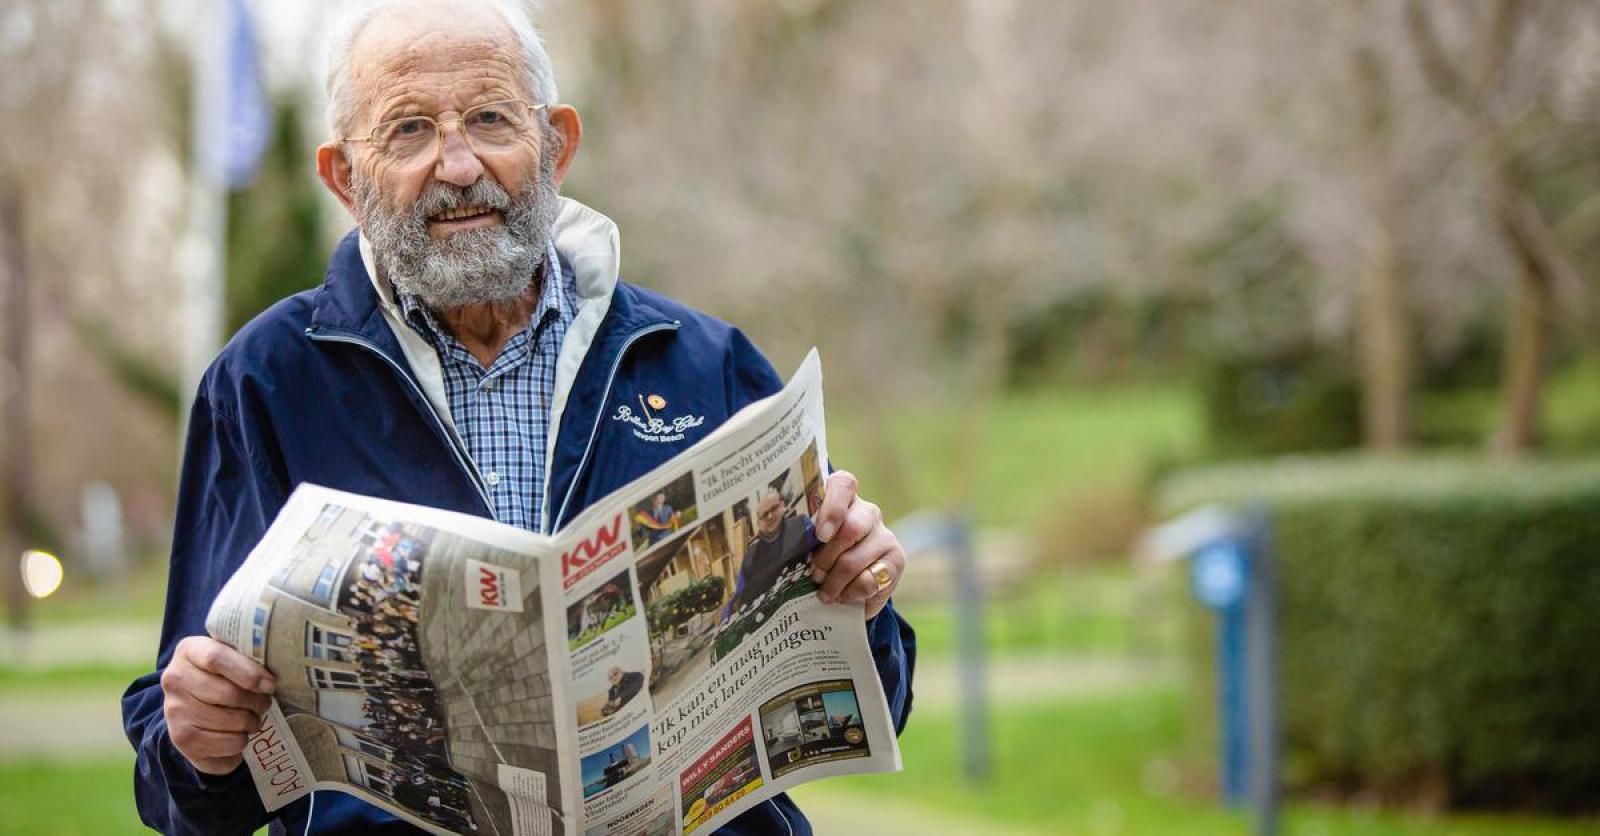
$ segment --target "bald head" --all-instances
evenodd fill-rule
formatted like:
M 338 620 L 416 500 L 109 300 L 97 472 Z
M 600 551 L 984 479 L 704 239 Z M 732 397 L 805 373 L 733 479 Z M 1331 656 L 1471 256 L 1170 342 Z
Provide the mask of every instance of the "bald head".
M 326 82 L 328 101 L 327 119 L 333 137 L 349 136 L 362 126 L 374 92 L 398 78 L 424 78 L 469 56 L 501 64 L 522 86 L 510 95 L 537 103 L 554 103 L 558 97 L 552 67 L 535 28 L 521 5 L 512 0 L 375 0 L 359 7 L 332 41 Z

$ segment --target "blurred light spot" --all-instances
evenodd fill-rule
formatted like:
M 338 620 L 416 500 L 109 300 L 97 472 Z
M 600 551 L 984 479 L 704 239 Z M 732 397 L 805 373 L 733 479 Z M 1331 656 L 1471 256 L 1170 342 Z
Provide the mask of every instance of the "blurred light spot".
M 61 585 L 64 575 L 63 568 L 58 558 L 46 552 L 37 550 L 28 550 L 23 553 L 21 567 L 24 587 L 31 596 L 42 599 L 54 593 Z

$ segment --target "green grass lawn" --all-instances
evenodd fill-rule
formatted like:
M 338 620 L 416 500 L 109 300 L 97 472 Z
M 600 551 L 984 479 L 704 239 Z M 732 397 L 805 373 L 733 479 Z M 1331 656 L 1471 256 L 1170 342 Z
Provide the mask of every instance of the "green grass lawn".
M 961 731 L 952 712 L 915 712 L 901 743 L 906 770 L 901 774 L 856 776 L 829 780 L 795 792 L 802 803 L 823 804 L 840 794 L 943 811 L 968 821 L 995 821 L 1042 834 L 1156 834 L 1160 836 L 1207 836 L 1248 832 L 1245 814 L 1222 811 L 1182 764 L 1184 697 L 1179 689 L 1160 685 L 1121 694 L 1000 710 L 993 720 L 993 775 L 983 787 L 963 781 L 956 745 Z M 1595 833 L 1600 821 L 1569 821 L 1504 817 L 1406 815 L 1295 804 L 1288 811 L 1286 833 L 1327 836 L 1559 836 Z
M 1182 763 L 1183 695 L 1175 688 L 1159 686 L 1107 696 L 998 711 L 993 724 L 994 774 L 984 786 L 971 786 L 961 779 L 956 745 L 960 730 L 951 712 L 917 711 L 901 743 L 907 770 L 901 774 L 838 778 L 801 788 L 796 794 L 803 805 L 824 805 L 840 797 L 941 811 L 968 821 L 1003 823 L 1040 834 L 1207 836 L 1247 832 L 1245 815 L 1219 809 Z M 0 834 L 129 834 L 143 832 L 131 803 L 131 755 L 76 763 L 33 761 L 0 764 Z M 1407 815 L 1294 804 L 1288 812 L 1286 833 L 1298 836 L 1573 836 L 1598 832 L 1600 821 L 1531 819 L 1511 817 Z
M 1104 480 L 1134 478 L 1154 460 L 1195 455 L 1200 449 L 1203 433 L 1199 404 L 1189 389 L 1180 385 L 1144 385 L 1113 388 L 1012 392 L 995 401 L 987 430 L 980 441 L 979 470 L 971 490 L 976 518 L 981 526 L 1035 526 L 1045 519 L 1054 504 L 1065 501 Z M 912 495 L 885 503 L 892 516 L 926 505 L 943 506 L 957 493 L 950 450 L 956 444 L 963 404 L 944 404 L 903 409 L 887 417 L 887 437 L 894 448 L 893 457 L 907 463 Z M 865 423 L 870 419 L 859 411 L 840 406 L 829 415 L 830 459 L 860 476 L 865 494 L 881 497 L 887 478 L 884 453 L 871 450 L 878 438 Z
M 92 664 L 88 665 L 34 669 L 26 669 L 0 665 L 0 693 L 23 691 L 40 692 L 71 692 L 76 693 L 93 692 L 120 696 L 121 692 L 136 678 L 150 672 L 152 668 L 147 665 Z
M 125 757 L 82 762 L 34 761 L 0 763 L 0 834 L 64 836 L 149 833 L 139 822 L 132 796 L 132 751 Z
M 132 793 L 133 757 L 131 751 L 125 758 L 109 758 L 83 762 L 65 762 L 42 760 L 0 763 L 0 834 L 20 836 L 111 836 L 152 833 L 139 820 Z M 264 827 L 255 836 L 267 833 Z

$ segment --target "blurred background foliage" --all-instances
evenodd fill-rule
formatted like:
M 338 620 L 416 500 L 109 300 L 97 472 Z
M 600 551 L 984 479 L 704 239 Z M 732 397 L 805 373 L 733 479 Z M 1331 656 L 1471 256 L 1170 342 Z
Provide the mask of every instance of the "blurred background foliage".
M 1193 470 L 1167 482 L 1161 502 L 1172 510 L 1210 502 L 1266 502 L 1271 509 L 1281 577 L 1279 589 L 1283 731 L 1288 753 L 1285 778 L 1292 786 L 1340 797 L 1369 792 L 1392 803 L 1521 809 L 1586 810 L 1600 794 L 1600 673 L 1593 664 L 1592 636 L 1600 634 L 1600 561 L 1593 559 L 1600 533 L 1600 461 L 1500 465 L 1450 458 L 1390 461 L 1321 457 Z M 1197 628 L 1193 670 L 1204 677 L 1212 663 L 1207 631 Z M 1204 689 L 1197 692 L 1201 714 L 1211 707 Z
M 566 191 L 618 220 L 625 276 L 736 322 L 787 371 L 813 343 L 823 348 L 833 461 L 854 470 L 892 517 L 926 506 L 968 511 L 979 526 L 998 698 L 995 781 L 957 793 L 952 704 L 938 695 L 954 672 L 947 572 L 927 555 L 901 597 L 923 636 L 925 699 L 904 743 L 912 779 L 828 781 L 805 794 L 840 810 L 883 795 L 935 829 L 1034 832 L 1212 833 L 1243 828 L 1243 818 L 1211 809 L 1206 679 L 1178 674 L 1209 638 L 1178 601 L 1183 580 L 1137 571 L 1129 555 L 1142 530 L 1192 499 L 1267 500 L 1281 525 L 1290 780 L 1309 802 L 1290 814 L 1297 833 L 1559 833 L 1591 831 L 1594 819 L 1524 817 L 1531 810 L 1582 816 L 1595 805 L 1594 680 L 1582 667 L 1596 607 L 1593 457 L 1600 440 L 1600 10 L 1584 0 L 877 0 L 786 0 L 770 3 L 544 0 L 539 11 L 566 98 L 583 113 L 586 136 Z M 172 509 L 180 415 L 187 187 L 193 0 L 9 0 L 0 6 L 0 106 L 13 129 L 0 136 L 0 299 L 3 555 L 47 545 L 67 563 L 68 588 L 32 609 L 39 644 L 78 660 L 41 666 L 22 650 L 0 665 L 0 713 L 24 718 L 74 703 L 97 707 L 150 662 Z M 231 331 L 281 296 L 320 283 L 326 253 L 351 222 L 315 181 L 310 154 L 323 141 L 320 40 L 344 2 L 256 3 L 276 118 L 272 143 L 257 180 L 228 197 L 226 323 Z M 112 781 L 98 825 L 26 817 L 56 793 L 121 774 L 102 742 L 79 749 L 0 748 L 0 832 L 104 832 L 130 825 L 124 779 Z M 83 486 L 111 484 L 123 501 L 130 569 L 108 575 L 85 562 Z M 71 637 L 100 630 L 129 638 L 127 653 L 74 652 Z

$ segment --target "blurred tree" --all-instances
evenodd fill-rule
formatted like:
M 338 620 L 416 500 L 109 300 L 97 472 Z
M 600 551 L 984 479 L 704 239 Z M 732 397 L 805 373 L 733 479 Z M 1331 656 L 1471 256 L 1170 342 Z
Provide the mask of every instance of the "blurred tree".
M 1013 359 L 1048 366 L 1038 355 L 1040 314 L 1097 297 L 1111 310 L 1168 306 L 1202 317 L 1190 347 L 1228 367 L 1251 361 L 1270 371 L 1314 351 L 1356 370 L 1363 443 L 1393 450 L 1412 444 L 1419 385 L 1461 378 L 1449 364 L 1479 361 L 1475 341 L 1498 338 L 1504 406 L 1499 446 L 1520 450 L 1533 442 L 1540 373 L 1558 345 L 1593 341 L 1594 275 L 1600 268 L 1600 147 L 1588 140 L 1600 74 L 1600 9 L 1579 0 L 1471 0 L 1453 5 L 1404 0 L 1273 2 L 1266 0 L 1142 0 L 1024 4 L 1009 0 L 888 0 L 872 4 L 803 0 L 753 6 L 701 0 L 672 9 L 635 0 L 557 2 L 544 13 L 570 97 L 583 104 L 590 131 L 569 188 L 617 217 L 628 240 L 628 273 L 746 325 L 785 366 L 813 341 L 830 345 L 830 391 L 877 417 L 871 452 L 910 494 L 917 481 L 899 459 L 892 417 L 907 404 L 942 399 L 968 404 L 968 431 L 950 430 L 951 451 L 984 426 L 983 409 Z M 1091 319 L 1056 346 L 1074 347 L 1106 336 Z M 1485 84 L 1481 103 L 1440 93 Z
M 1372 219 L 1366 228 L 1365 257 L 1357 275 L 1355 340 L 1362 384 L 1362 421 L 1366 445 L 1391 452 L 1406 447 L 1411 439 L 1414 357 L 1412 316 L 1407 297 L 1403 209 L 1392 170 L 1396 160 L 1391 72 L 1380 46 L 1366 39 L 1353 44 L 1351 60 L 1352 89 L 1359 115 L 1354 132 L 1354 168 L 1363 202 Z
M 0 470 L 0 566 L 4 566 L 7 621 L 14 630 L 26 628 L 29 598 L 18 569 L 10 557 L 21 552 L 22 537 L 31 507 L 29 491 L 33 473 L 28 436 L 31 381 L 29 303 L 31 281 L 23 241 L 21 187 L 9 178 L 0 184 L 0 253 L 4 258 L 3 291 L 5 338 L 0 350 L 0 425 L 5 428 L 0 440 L 0 451 L 5 455 Z
M 37 383 L 21 413 L 15 402 L 6 406 L 7 434 L 20 449 L 41 451 L 26 477 L 27 502 L 5 514 L 6 519 L 28 518 L 31 538 L 45 528 L 68 532 L 77 517 L 80 487 L 87 478 L 102 478 L 135 497 L 171 490 L 170 425 L 119 390 L 116 370 L 102 361 L 94 343 L 79 336 L 80 323 L 98 323 L 96 336 L 136 356 L 169 357 L 174 311 L 171 277 L 182 191 L 171 187 L 182 175 L 174 152 L 177 118 L 161 78 L 162 39 L 158 0 L 109 3 L 98 0 L 12 0 L 0 8 L 0 118 L 11 127 L 0 140 L 0 180 L 21 217 L 7 224 L 6 258 L 32 276 L 27 300 L 12 303 L 6 318 L 28 327 L 7 329 L 28 355 L 28 375 Z M 134 501 L 132 520 L 136 536 L 170 525 L 160 502 Z
M 546 9 L 558 64 L 567 69 L 567 97 L 583 103 L 587 126 L 584 155 L 569 181 L 569 190 L 617 218 L 626 237 L 627 272 L 752 329 L 784 368 L 811 343 L 826 341 L 830 389 L 872 415 L 874 470 L 888 480 L 874 491 L 903 498 L 917 490 L 889 415 L 908 398 L 961 402 L 962 426 L 951 426 L 948 468 L 970 469 L 971 439 L 985 431 L 985 407 L 1006 381 L 1010 342 L 1024 313 L 1054 300 L 1063 286 L 1104 284 L 1109 278 L 1077 244 L 1092 240 L 1069 134 L 1071 97 L 1040 92 L 1073 82 L 1072 67 L 1059 63 L 1061 39 L 1074 37 L 1075 15 L 1100 16 L 1090 7 L 1039 14 L 1017 3 L 962 0 L 873 4 L 804 0 L 773 4 L 694 3 L 682 8 L 611 0 Z
M 1581 329 L 1587 332 L 1596 289 L 1583 278 L 1561 234 L 1562 223 L 1538 197 L 1539 151 L 1575 125 L 1561 116 L 1555 97 L 1560 88 L 1548 81 L 1573 61 L 1582 15 L 1592 24 L 1596 10 L 1588 4 L 1550 0 L 1497 0 L 1442 6 L 1407 0 L 1406 25 L 1419 62 L 1434 93 L 1460 113 L 1461 143 L 1470 148 L 1493 197 L 1493 219 L 1502 242 L 1515 261 L 1516 277 L 1507 310 L 1506 340 L 1503 358 L 1501 422 L 1491 446 L 1502 455 L 1516 455 L 1538 444 L 1539 408 L 1559 306 L 1577 314 Z M 1445 40 L 1446 19 L 1456 43 Z

